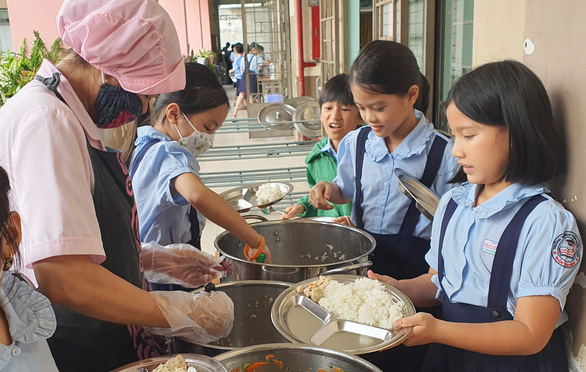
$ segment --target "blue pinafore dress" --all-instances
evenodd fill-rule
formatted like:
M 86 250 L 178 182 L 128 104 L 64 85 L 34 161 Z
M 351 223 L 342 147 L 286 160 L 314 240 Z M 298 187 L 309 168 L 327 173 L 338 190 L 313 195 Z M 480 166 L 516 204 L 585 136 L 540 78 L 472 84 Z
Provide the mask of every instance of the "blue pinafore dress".
M 521 229 L 527 217 L 538 204 L 546 200 L 542 195 L 536 195 L 529 199 L 518 211 L 504 231 L 499 241 L 492 267 L 487 306 L 485 307 L 461 303 L 453 303 L 443 294 L 441 300 L 443 305 L 441 319 L 453 322 L 480 323 L 488 323 L 514 319 L 507 309 L 507 300 L 510 289 L 510 282 L 513 264 L 516 252 Z M 427 372 L 475 371 L 488 372 L 547 372 L 568 371 L 568 365 L 561 330 L 557 328 L 548 343 L 541 352 L 528 356 L 499 356 L 477 353 L 441 344 L 431 344 L 422 371 Z M 444 274 L 444 262 L 441 254 L 447 226 L 457 206 L 456 202 L 452 199 L 448 204 L 442 222 L 440 233 L 438 259 L 438 274 L 440 285 Z
M 411 201 L 398 234 L 377 234 L 366 231 L 376 239 L 376 249 L 370 258 L 373 264 L 371 269 L 377 274 L 388 275 L 398 280 L 414 278 L 428 272 L 429 266 L 424 258 L 430 247 L 429 240 L 413 235 L 421 213 L 416 207 L 415 201 Z M 380 352 L 363 355 L 360 356 L 368 360 L 386 372 L 420 372 L 429 345 L 410 347 L 400 345 L 395 348 Z M 353 205 L 356 224 L 357 227 L 364 230 L 362 203 L 363 197 L 361 181 L 366 139 L 372 128 L 367 128 L 360 131 L 358 135 L 356 150 L 356 171 L 355 186 L 356 194 Z M 436 136 L 433 141 L 420 182 L 427 187 L 431 187 L 440 167 L 447 141 L 440 136 Z M 440 307 L 418 309 L 435 315 L 439 313 Z

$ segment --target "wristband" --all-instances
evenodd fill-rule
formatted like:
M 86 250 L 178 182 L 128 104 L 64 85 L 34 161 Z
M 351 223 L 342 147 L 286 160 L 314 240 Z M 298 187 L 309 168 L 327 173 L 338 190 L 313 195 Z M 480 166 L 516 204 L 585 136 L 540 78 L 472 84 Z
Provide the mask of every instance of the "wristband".
M 261 234 L 261 240 L 257 249 L 254 255 L 250 256 L 249 254 L 250 246 L 247 244 L 245 245 L 244 252 L 245 257 L 252 260 L 255 259 L 260 256 L 261 253 L 263 248 L 265 247 L 265 239 Z

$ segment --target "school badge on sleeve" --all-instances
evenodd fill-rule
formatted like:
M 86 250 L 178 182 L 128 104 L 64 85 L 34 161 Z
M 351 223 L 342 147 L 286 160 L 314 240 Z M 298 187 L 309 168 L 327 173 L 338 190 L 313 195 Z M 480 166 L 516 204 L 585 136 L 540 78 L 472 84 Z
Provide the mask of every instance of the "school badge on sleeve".
M 553 242 L 552 251 L 552 258 L 560 265 L 567 268 L 573 267 L 579 263 L 580 259 L 578 246 L 579 248 L 580 241 L 577 235 L 570 231 L 566 231 L 558 236 Z

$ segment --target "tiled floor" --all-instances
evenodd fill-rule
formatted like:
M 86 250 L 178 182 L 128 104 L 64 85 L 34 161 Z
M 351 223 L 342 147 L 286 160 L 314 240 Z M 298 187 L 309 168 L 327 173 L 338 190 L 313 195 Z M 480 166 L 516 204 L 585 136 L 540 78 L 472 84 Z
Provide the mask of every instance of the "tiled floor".
M 200 161 L 200 173 L 242 170 L 254 170 L 270 168 L 276 168 L 304 166 L 305 154 L 300 156 L 246 160 L 224 161 Z M 295 141 L 294 136 L 249 139 L 249 133 L 224 134 L 220 133 L 215 135 L 214 146 L 227 146 L 241 144 L 259 144 L 273 142 L 291 142 Z M 202 234 L 201 241 L 203 250 L 211 254 L 215 254 L 214 240 L 224 229 L 208 220 Z M 277 212 L 266 215 L 256 208 L 243 214 L 245 215 L 254 214 L 263 216 L 271 220 L 279 219 L 281 214 Z M 235 90 L 229 86 L 224 86 L 231 102 L 231 107 L 234 108 L 235 96 Z M 295 191 L 308 190 L 307 182 L 293 183 Z M 212 187 L 213 192 L 221 193 L 231 187 Z M 282 202 L 272 206 L 276 209 L 284 210 L 288 205 Z M 247 118 L 247 111 L 241 109 L 236 117 L 240 118 Z M 275 179 L 271 179 L 271 181 L 280 181 Z M 228 116 L 232 117 L 232 111 Z

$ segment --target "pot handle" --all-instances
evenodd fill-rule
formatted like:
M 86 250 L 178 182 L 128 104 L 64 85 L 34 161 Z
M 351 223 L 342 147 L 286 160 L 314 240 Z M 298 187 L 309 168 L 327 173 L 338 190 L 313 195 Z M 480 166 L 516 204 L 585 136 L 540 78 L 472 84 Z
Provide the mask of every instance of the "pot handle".
M 373 262 L 371 261 L 368 261 L 364 262 L 350 265 L 344 266 L 326 271 L 319 274 L 320 275 L 326 275 L 337 274 L 346 272 L 372 266 Z
M 268 221 L 268 219 L 262 216 L 256 215 L 246 215 L 241 217 L 246 220 L 251 219 L 256 219 L 260 221 L 260 222 L 264 222 Z

